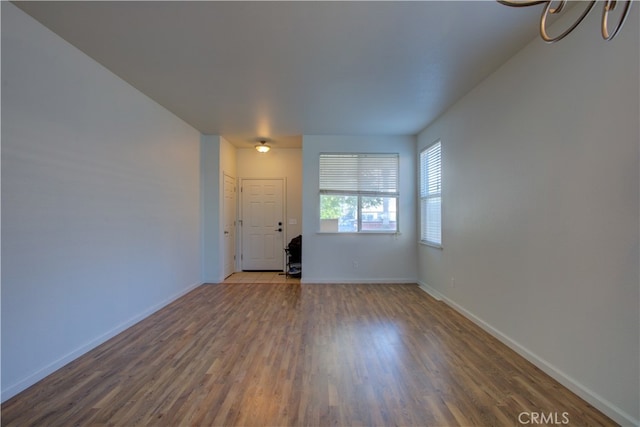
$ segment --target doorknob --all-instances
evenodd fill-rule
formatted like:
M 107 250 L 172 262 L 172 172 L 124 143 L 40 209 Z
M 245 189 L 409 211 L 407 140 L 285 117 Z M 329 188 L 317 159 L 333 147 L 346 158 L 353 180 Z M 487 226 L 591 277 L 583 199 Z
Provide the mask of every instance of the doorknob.
M 227 235 L 229 234 L 229 231 L 224 231 L 224 234 Z
M 279 228 L 274 231 L 282 232 L 282 228 Z

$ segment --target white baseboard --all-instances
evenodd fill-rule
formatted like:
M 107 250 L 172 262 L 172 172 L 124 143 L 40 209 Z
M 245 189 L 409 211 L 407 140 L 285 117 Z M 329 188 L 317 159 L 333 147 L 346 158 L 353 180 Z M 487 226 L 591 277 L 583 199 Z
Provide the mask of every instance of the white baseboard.
M 616 422 L 623 426 L 636 426 L 640 425 L 640 420 L 636 420 L 629 414 L 623 411 L 615 405 L 600 396 L 544 359 L 540 357 L 513 339 L 506 335 L 449 298 L 424 282 L 417 281 L 420 288 L 436 299 L 445 303 L 470 320 L 546 373 L 567 388 L 602 412 Z
M 417 282 L 420 288 L 431 296 L 435 299 L 439 301 L 443 301 L 446 297 L 436 290 L 435 289 L 420 281 Z
M 147 309 L 141 313 L 129 319 L 103 334 L 93 339 L 69 353 L 26 377 L 18 382 L 2 390 L 1 395 L 1 401 L 4 402 L 79 357 L 140 321 L 201 285 L 203 283 L 194 283 L 184 289 L 161 302 Z
M 355 279 L 351 278 L 347 279 L 337 279 L 315 278 L 303 277 L 301 279 L 301 284 L 416 284 L 416 278 L 396 278 L 390 279 L 368 278 L 363 278 Z

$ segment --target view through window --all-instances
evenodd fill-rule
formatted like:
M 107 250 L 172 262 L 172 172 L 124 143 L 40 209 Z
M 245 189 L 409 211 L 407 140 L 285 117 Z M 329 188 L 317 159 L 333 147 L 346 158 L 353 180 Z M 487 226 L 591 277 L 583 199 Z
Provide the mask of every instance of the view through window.
M 398 232 L 398 202 L 399 154 L 357 153 L 320 154 L 320 232 Z

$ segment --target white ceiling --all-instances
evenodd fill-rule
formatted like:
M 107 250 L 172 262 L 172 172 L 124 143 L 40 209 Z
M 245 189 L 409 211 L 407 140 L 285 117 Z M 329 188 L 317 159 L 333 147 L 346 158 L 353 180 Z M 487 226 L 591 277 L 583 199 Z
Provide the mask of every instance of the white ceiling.
M 241 1 L 161 2 L 28 1 L 15 4 L 126 81 L 203 133 L 222 135 L 238 146 L 249 146 L 262 136 L 280 147 L 299 146 L 302 134 L 416 134 L 529 41 L 536 37 L 540 8 L 509 8 L 492 1 L 334 2 L 249 2 Z

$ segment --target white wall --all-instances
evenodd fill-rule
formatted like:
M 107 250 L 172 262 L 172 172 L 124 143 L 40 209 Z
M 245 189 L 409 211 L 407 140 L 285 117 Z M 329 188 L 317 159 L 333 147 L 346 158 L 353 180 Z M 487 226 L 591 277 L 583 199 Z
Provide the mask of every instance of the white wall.
M 200 278 L 199 133 L 7 2 L 2 2 L 2 369 L 2 397 L 3 401 L 199 284 Z
M 202 234 L 202 281 L 206 283 L 217 283 L 224 280 L 223 266 L 221 260 L 220 246 L 222 241 L 221 226 L 222 222 L 221 197 L 222 193 L 220 176 L 221 148 L 222 143 L 219 135 L 202 135 L 200 139 L 200 164 L 201 176 L 202 222 L 201 226 Z
M 536 39 L 418 136 L 420 150 L 441 137 L 443 154 L 443 250 L 419 246 L 419 282 L 467 314 L 620 423 L 637 425 L 640 421 L 639 408 L 639 230 L 639 60 L 638 7 L 617 39 L 607 44 L 599 36 L 599 15 L 595 13 L 573 33 L 559 44 L 547 45 Z M 530 408 L 549 412 L 556 408 Z
M 223 177 L 224 173 L 236 178 L 236 153 L 237 149 L 224 138 L 217 135 L 202 135 L 200 144 L 201 172 L 202 218 L 202 280 L 206 283 L 221 283 L 224 279 L 224 249 L 223 228 L 224 214 L 223 209 L 224 181 Z
M 367 282 L 371 283 L 384 282 L 415 282 L 417 275 L 416 269 L 415 188 L 415 138 L 410 136 L 317 136 L 305 135 L 303 139 L 303 266 L 302 281 L 306 283 L 337 282 Z M 323 152 L 384 152 L 400 153 L 399 234 L 335 234 L 319 233 L 319 155 Z
M 238 177 L 237 176 L 237 148 L 234 146 L 223 137 L 220 137 L 220 148 L 221 152 L 220 157 L 220 168 L 221 172 L 220 177 L 223 182 L 222 176 L 226 174 L 234 178 Z M 224 186 L 222 181 L 220 188 L 221 194 L 223 193 Z

